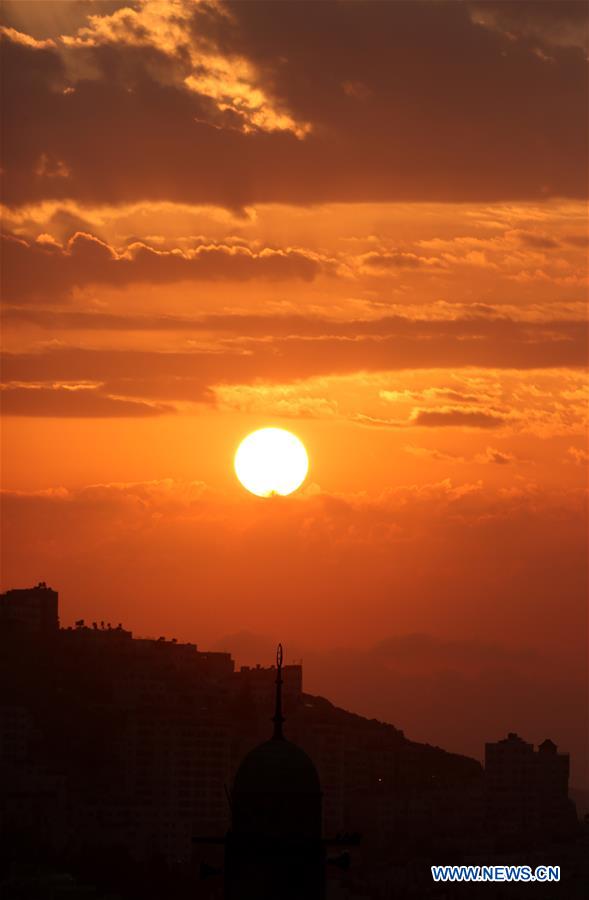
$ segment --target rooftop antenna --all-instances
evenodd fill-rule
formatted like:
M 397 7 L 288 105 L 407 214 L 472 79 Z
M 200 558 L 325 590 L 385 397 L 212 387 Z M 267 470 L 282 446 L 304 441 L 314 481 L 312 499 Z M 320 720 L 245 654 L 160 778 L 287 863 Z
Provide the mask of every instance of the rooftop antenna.
M 283 739 L 283 731 L 282 727 L 284 720 L 282 713 L 282 686 L 283 682 L 282 677 L 283 648 L 281 643 L 279 643 L 277 649 L 276 663 L 277 667 L 275 711 L 273 718 L 274 726 L 273 739 Z

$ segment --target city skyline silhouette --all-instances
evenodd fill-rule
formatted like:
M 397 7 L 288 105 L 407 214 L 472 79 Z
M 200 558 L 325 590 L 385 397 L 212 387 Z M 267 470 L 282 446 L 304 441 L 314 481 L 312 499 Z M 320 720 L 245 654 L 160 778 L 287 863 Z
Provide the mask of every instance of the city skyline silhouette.
M 569 798 L 569 756 L 547 738 L 537 749 L 514 732 L 485 746 L 485 764 L 413 740 L 392 725 L 364 718 L 303 691 L 303 666 L 283 664 L 283 649 L 279 643 L 275 665 L 236 668 L 232 656 L 165 639 L 136 638 L 120 624 L 76 621 L 74 626 L 59 627 L 58 594 L 44 582 L 31 589 L 11 590 L 0 596 L 1 691 L 0 696 L 0 756 L 2 780 L 3 866 L 8 890 L 47 890 L 54 873 L 129 897 L 158 895 L 162 878 L 174 885 L 175 895 L 246 900 L 329 898 L 356 891 L 366 898 L 381 896 L 372 872 L 375 867 L 403 898 L 424 881 L 411 867 L 417 858 L 511 862 L 523 853 L 532 858 L 543 852 L 567 861 L 570 871 L 563 890 L 580 889 L 586 883 L 582 862 L 586 839 L 582 818 Z

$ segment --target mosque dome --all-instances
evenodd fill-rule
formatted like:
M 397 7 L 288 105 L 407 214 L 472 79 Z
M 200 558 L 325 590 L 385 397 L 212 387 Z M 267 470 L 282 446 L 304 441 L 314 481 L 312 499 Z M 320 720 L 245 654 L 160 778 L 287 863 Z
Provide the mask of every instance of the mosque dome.
M 283 738 L 273 738 L 257 746 L 245 756 L 236 774 L 233 787 L 233 795 L 242 794 L 291 794 L 300 793 L 320 795 L 320 783 L 316 768 L 309 756 L 297 745 Z

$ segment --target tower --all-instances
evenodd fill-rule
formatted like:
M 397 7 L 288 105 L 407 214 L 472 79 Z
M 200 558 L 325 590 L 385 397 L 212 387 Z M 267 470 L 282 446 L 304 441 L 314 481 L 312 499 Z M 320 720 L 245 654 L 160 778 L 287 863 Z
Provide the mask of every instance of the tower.
M 236 773 L 231 794 L 231 827 L 225 841 L 225 900 L 323 900 L 325 858 L 321 832 L 321 792 L 318 774 L 312 761 L 304 751 L 284 737 L 282 706 L 282 646 L 278 645 L 277 657 L 276 695 L 272 737 L 249 752 L 244 758 Z

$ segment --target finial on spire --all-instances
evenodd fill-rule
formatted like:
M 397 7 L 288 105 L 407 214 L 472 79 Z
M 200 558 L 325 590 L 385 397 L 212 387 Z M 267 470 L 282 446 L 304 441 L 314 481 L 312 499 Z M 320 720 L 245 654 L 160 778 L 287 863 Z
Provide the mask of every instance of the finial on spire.
M 282 673 L 283 651 L 282 644 L 278 643 L 276 661 L 277 665 L 276 688 L 275 713 L 273 718 L 274 726 L 273 739 L 283 739 L 283 733 L 282 727 L 284 720 L 282 713 Z

